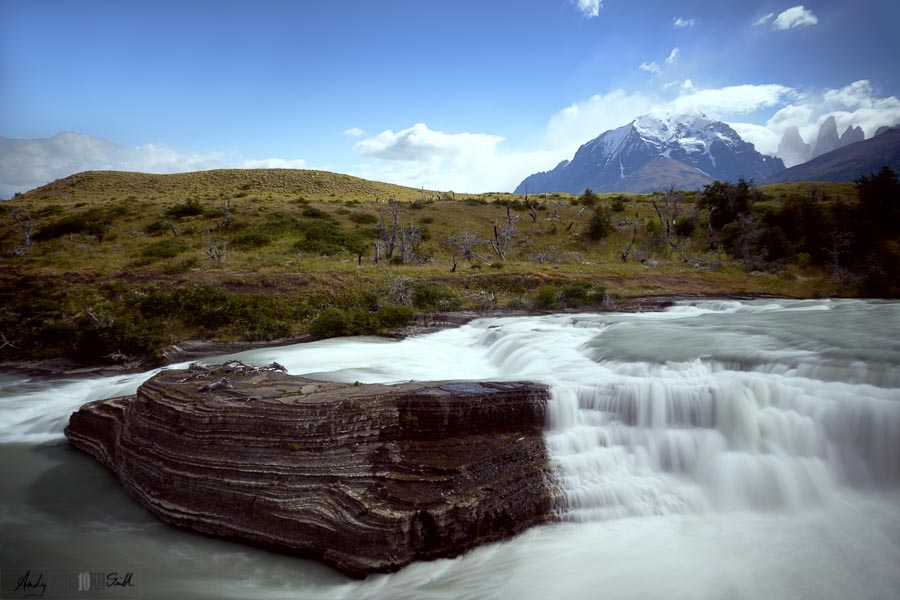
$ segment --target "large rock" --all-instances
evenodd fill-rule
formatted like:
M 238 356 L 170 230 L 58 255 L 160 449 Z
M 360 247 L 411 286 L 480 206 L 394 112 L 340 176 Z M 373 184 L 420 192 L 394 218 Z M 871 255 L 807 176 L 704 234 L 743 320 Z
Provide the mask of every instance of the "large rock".
M 88 403 L 72 416 L 65 432 L 71 443 L 112 469 L 133 496 L 166 523 L 320 560 L 354 577 L 397 570 L 413 560 L 455 556 L 482 543 L 504 539 L 551 518 L 551 474 L 542 435 L 548 391 L 545 386 L 529 383 L 411 383 L 396 385 L 364 385 L 314 381 L 273 370 L 230 364 L 217 367 L 164 371 L 143 384 L 135 396 Z

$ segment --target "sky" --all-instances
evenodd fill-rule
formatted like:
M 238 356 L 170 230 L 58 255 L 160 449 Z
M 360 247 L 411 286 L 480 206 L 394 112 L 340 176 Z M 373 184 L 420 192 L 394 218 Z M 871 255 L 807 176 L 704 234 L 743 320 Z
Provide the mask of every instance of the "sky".
M 834 114 L 841 132 L 850 124 L 861 125 L 869 137 L 879 125 L 900 123 L 900 36 L 896 35 L 900 4 L 894 0 L 787 0 L 518 0 L 246 1 L 0 0 L 0 138 L 0 198 L 88 168 L 172 172 L 227 167 L 275 167 L 322 169 L 418 187 L 461 192 L 511 191 L 525 176 L 571 157 L 579 145 L 642 114 L 699 111 L 727 122 L 762 152 L 774 155 L 785 127 L 796 125 L 807 142 L 813 141 L 821 121 Z

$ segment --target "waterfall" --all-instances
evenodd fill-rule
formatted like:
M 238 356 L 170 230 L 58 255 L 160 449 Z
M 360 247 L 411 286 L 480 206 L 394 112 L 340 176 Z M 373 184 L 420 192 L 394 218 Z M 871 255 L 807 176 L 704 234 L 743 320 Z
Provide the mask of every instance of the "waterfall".
M 546 438 L 551 458 L 558 466 L 560 486 L 556 511 L 563 520 L 588 521 L 628 516 L 739 510 L 794 510 L 827 502 L 837 488 L 883 487 L 900 483 L 900 401 L 897 330 L 898 311 L 896 305 L 851 302 L 715 303 L 680 306 L 663 314 L 550 317 L 537 323 L 518 322 L 489 326 L 478 341 L 487 348 L 487 356 L 500 373 L 538 378 L 551 384 L 553 395 Z

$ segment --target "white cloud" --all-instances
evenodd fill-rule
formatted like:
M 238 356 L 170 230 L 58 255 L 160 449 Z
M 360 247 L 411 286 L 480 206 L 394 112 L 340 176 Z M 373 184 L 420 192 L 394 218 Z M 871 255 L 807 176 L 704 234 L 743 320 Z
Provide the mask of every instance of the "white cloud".
M 727 115 L 752 113 L 760 109 L 776 106 L 782 103 L 784 98 L 790 96 L 795 93 L 793 89 L 784 85 L 771 84 L 753 85 L 749 84 L 702 90 L 695 90 L 690 80 L 685 80 L 685 93 L 668 103 L 669 110 L 676 112 L 701 111 L 715 117 L 720 117 Z
M 679 47 L 672 48 L 672 50 L 667 58 L 666 57 L 665 63 L 668 65 L 672 65 L 677 62 L 680 51 Z
M 661 69 L 657 63 L 653 61 L 649 62 L 644 62 L 640 64 L 638 68 L 643 71 L 649 72 L 654 75 L 658 75 L 661 73 Z
M 681 17 L 677 17 L 673 18 L 673 28 L 687 28 L 695 26 L 696 22 L 695 18 L 686 19 Z
M 871 137 L 879 126 L 900 123 L 900 99 L 894 96 L 879 97 L 869 81 L 861 80 L 839 89 L 826 90 L 820 94 L 795 95 L 790 104 L 785 105 L 772 115 L 764 124 L 730 123 L 742 137 L 754 144 L 759 152 L 776 155 L 780 140 L 789 127 L 797 127 L 802 138 L 814 146 L 820 125 L 830 116 L 835 117 L 840 134 L 850 125 L 862 127 L 867 137 Z
M 440 161 L 446 159 L 456 159 L 462 156 L 492 151 L 504 138 L 487 134 L 473 133 L 450 134 L 431 130 L 423 123 L 417 123 L 411 127 L 397 132 L 386 130 L 373 137 L 362 140 L 355 144 L 354 149 L 364 155 L 380 159 L 419 162 Z
M 362 137 L 366 135 L 366 132 L 360 128 L 355 127 L 343 131 L 343 135 L 351 137 Z
M 163 144 L 147 144 L 131 148 L 81 133 L 66 132 L 42 139 L 12 139 L 0 138 L 0 197 L 9 198 L 15 193 L 35 188 L 57 179 L 85 170 L 106 170 L 135 171 L 153 173 L 170 173 L 225 168 L 304 168 L 305 161 L 297 159 L 270 158 L 261 160 L 246 160 L 228 159 L 224 153 L 186 153 L 177 151 Z
M 543 169 L 560 155 L 558 150 L 542 149 L 523 152 L 504 151 L 500 146 L 504 137 L 480 133 L 449 133 L 432 130 L 423 123 L 418 123 L 397 133 L 389 130 L 355 143 L 354 150 L 371 160 L 352 168 L 353 174 L 361 177 L 397 183 L 414 187 L 462 192 L 499 191 L 510 191 L 529 173 Z
M 779 14 L 772 25 L 773 29 L 782 30 L 814 25 L 818 23 L 817 17 L 809 10 L 802 5 L 798 5 L 788 9 Z
M 588 18 L 596 17 L 599 15 L 599 11 L 602 6 L 602 0 L 575 0 L 578 9 Z
M 637 117 L 652 111 L 654 107 L 653 100 L 640 92 L 630 93 L 620 89 L 606 94 L 597 94 L 584 101 L 575 103 L 551 116 L 548 122 L 545 135 L 547 147 L 574 150 L 581 144 L 605 131 L 625 125 Z M 559 159 L 572 157 L 570 152 L 568 156 L 562 155 Z
M 775 17 L 775 13 L 767 13 L 761 17 L 756 21 L 751 25 L 755 27 L 765 26 Z

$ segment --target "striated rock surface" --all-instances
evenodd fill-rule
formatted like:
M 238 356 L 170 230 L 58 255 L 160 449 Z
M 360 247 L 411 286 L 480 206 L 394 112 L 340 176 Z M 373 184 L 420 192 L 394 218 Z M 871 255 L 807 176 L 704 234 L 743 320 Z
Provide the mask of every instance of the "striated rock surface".
M 411 383 L 396 385 L 363 385 L 314 381 L 273 370 L 230 364 L 219 367 L 164 371 L 143 384 L 135 396 L 88 403 L 72 416 L 65 432 L 71 443 L 112 469 L 133 496 L 166 523 L 320 560 L 354 577 L 396 570 L 415 560 L 455 556 L 482 543 L 504 539 L 550 519 L 551 475 L 542 435 L 548 391 L 545 386 L 529 383 Z

